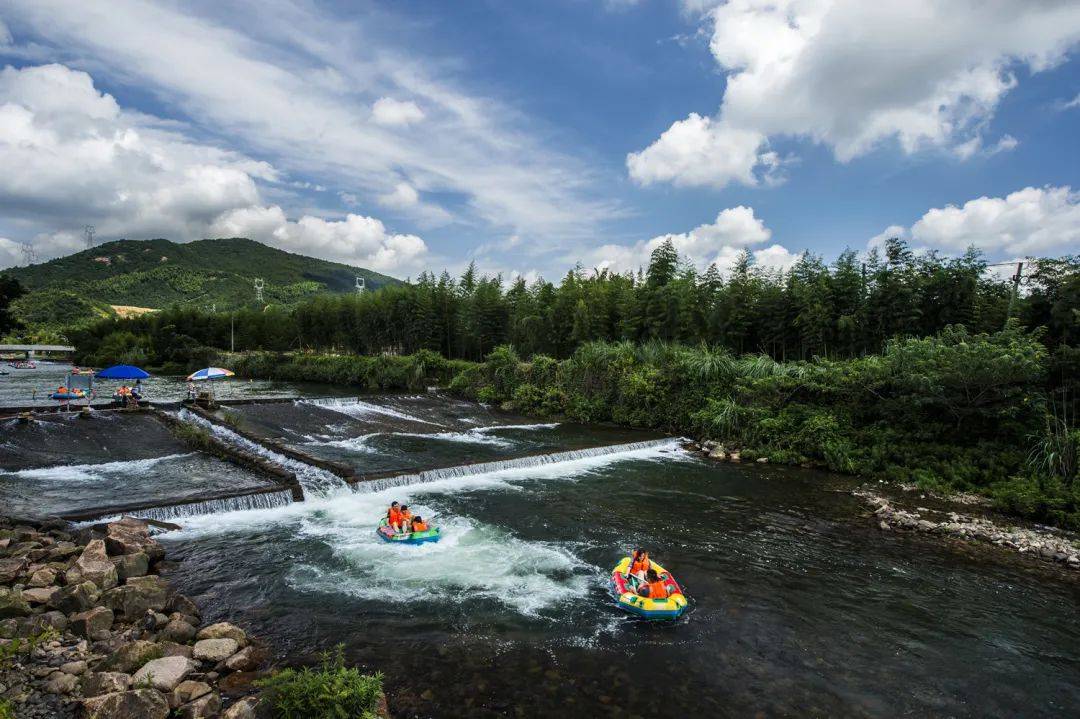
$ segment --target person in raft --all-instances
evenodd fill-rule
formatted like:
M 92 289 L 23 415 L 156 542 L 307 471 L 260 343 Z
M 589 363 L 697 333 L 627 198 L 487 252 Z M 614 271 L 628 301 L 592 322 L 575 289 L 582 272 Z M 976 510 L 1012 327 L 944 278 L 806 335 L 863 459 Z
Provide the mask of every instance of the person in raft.
M 650 568 L 647 571 L 644 585 L 639 586 L 636 591 L 641 596 L 657 600 L 661 599 L 665 599 L 669 597 L 669 592 L 665 583 L 660 577 L 655 570 Z
M 413 516 L 407 505 L 402 505 L 400 509 L 401 525 L 399 532 L 410 533 L 413 517 Z
M 387 514 L 388 525 L 393 529 L 395 533 L 402 531 L 404 527 L 399 502 L 393 500 Z
M 645 550 L 639 548 L 634 550 L 629 567 L 627 571 L 627 578 L 633 577 L 637 578 L 640 582 L 644 582 L 646 578 L 646 574 L 649 569 L 651 564 L 648 554 Z
M 422 517 L 418 515 L 412 521 L 411 531 L 415 533 L 416 532 L 423 532 L 428 530 L 429 528 L 428 524 L 424 521 Z

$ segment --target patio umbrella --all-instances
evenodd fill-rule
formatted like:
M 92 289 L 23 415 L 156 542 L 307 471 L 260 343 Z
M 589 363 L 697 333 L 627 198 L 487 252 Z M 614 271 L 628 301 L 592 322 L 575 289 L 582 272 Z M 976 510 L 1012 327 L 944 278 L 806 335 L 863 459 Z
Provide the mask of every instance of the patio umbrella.
M 225 378 L 234 376 L 234 372 L 227 369 L 214 367 L 209 367 L 197 371 L 188 376 L 186 380 L 191 381 L 211 380 Z
M 143 370 L 137 367 L 129 365 L 115 365 L 97 372 L 95 376 L 99 379 L 107 379 L 126 380 L 145 379 L 149 378 L 150 374 Z

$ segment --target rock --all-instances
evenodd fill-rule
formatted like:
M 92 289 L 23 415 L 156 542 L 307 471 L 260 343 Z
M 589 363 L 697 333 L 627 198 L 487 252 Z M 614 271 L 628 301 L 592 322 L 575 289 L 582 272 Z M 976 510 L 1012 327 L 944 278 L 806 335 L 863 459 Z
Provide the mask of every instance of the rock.
M 124 644 L 105 659 L 97 668 L 102 671 L 117 671 L 127 673 L 132 673 L 149 661 L 162 657 L 161 648 L 155 643 L 143 640 L 137 640 Z
M 71 618 L 71 628 L 74 633 L 82 637 L 91 638 L 100 631 L 108 631 L 112 627 L 114 620 L 114 612 L 106 607 L 95 607 L 89 610 L 75 614 Z
M 229 638 L 235 640 L 240 647 L 247 646 L 247 635 L 243 630 L 232 624 L 225 622 L 221 622 L 205 627 L 197 633 L 196 638 L 199 640 L 208 639 Z
M 162 641 L 158 643 L 163 652 L 163 656 L 181 656 L 191 658 L 194 651 L 191 646 L 170 641 Z
M 709 452 L 708 456 L 713 459 L 722 460 L 720 461 L 727 459 L 727 454 L 725 450 L 721 447 L 717 447 Z
M 0 559 L 0 583 L 5 584 L 11 584 L 24 571 L 27 566 L 27 562 L 25 558 L 20 557 L 12 558 Z
M 890 525 L 885 521 L 883 519 L 879 524 L 880 529 L 884 531 L 890 531 L 891 529 Z
M 61 632 L 65 631 L 69 626 L 69 621 L 66 615 L 55 610 L 45 612 L 37 617 L 44 625 L 51 627 Z
M 255 708 L 259 700 L 254 697 L 248 697 L 238 701 L 228 708 L 222 715 L 222 719 L 255 719 L 256 715 Z
M 191 680 L 185 680 L 174 689 L 169 696 L 169 702 L 171 707 L 175 708 L 195 700 L 212 692 L 213 688 L 208 684 L 204 682 Z
M 24 598 L 21 593 L 6 587 L 0 587 L 0 619 L 25 616 L 31 613 L 30 606 Z
M 216 717 L 219 715 L 221 704 L 219 695 L 215 692 L 203 696 L 182 706 L 175 712 L 174 716 L 178 719 L 205 719 L 211 717 Z
M 169 713 L 168 703 L 159 692 L 151 689 L 138 689 L 131 691 L 110 693 L 84 700 L 83 705 L 86 719 L 166 719 Z
M 172 656 L 152 660 L 143 665 L 133 676 L 134 685 L 140 687 L 148 685 L 162 692 L 170 692 L 175 688 L 190 674 L 195 670 L 196 666 L 192 660 L 181 656 Z
M 212 638 L 200 640 L 196 642 L 193 648 L 193 657 L 197 659 L 213 662 L 218 662 L 224 660 L 238 651 L 239 645 L 235 639 L 229 638 Z
M 27 586 L 32 588 L 43 587 L 48 587 L 54 584 L 58 576 L 58 572 L 54 569 L 46 567 L 35 571 L 31 576 Z
M 62 587 L 52 598 L 48 603 L 48 606 L 69 615 L 75 613 L 87 610 L 94 605 L 100 595 L 97 586 L 89 581 L 77 585 Z
M 760 457 L 755 460 L 755 462 L 761 464 L 765 464 L 769 462 L 769 461 L 768 457 Z
M 184 595 L 180 594 L 173 594 L 166 606 L 166 610 L 169 614 L 178 613 L 188 616 L 197 618 L 201 616 L 197 606 L 193 601 Z
M 86 672 L 87 666 L 86 661 L 81 660 L 77 660 L 60 665 L 59 670 L 64 673 L 75 676 L 81 675 Z
M 48 693 L 64 695 L 69 694 L 76 690 L 79 686 L 79 681 L 75 676 L 61 672 L 54 672 L 44 684 L 44 688 Z
M 170 620 L 159 633 L 159 639 L 171 641 L 183 644 L 191 641 L 196 635 L 196 628 L 184 620 Z
M 735 451 L 736 452 L 731 452 L 729 456 L 729 460 L 734 463 L 738 463 L 741 462 L 741 457 L 739 452 Z
M 106 532 L 105 543 L 109 553 L 113 555 L 129 555 L 141 552 L 147 555 L 149 561 L 154 562 L 164 557 L 164 550 L 158 542 L 150 537 L 148 524 L 140 520 L 128 517 L 119 520 L 106 525 Z
M 148 611 L 160 611 L 164 609 L 168 601 L 170 590 L 168 582 L 160 577 L 152 575 L 151 576 L 131 577 L 123 585 L 110 590 L 103 595 L 103 602 L 111 608 L 122 613 L 124 617 L 130 621 L 142 619 Z
M 32 604 L 45 604 L 51 600 L 54 594 L 61 590 L 59 587 L 53 587 L 39 587 L 22 590 L 22 597 L 28 602 Z
M 111 560 L 116 570 L 119 581 L 122 582 L 131 577 L 143 576 L 147 574 L 149 567 L 149 558 L 146 553 L 142 551 L 131 554 L 126 554 L 115 557 Z
M 259 667 L 267 658 L 266 652 L 254 646 L 249 646 L 242 649 L 225 660 L 225 665 L 229 670 L 241 672 L 252 671 Z
M 117 692 L 126 691 L 131 685 L 132 679 L 129 674 L 118 672 L 95 672 L 84 675 L 82 682 L 83 695 L 88 697 Z
M 118 585 L 117 569 L 107 555 L 105 541 L 98 539 L 94 539 L 87 544 L 79 558 L 65 575 L 68 584 L 75 584 L 85 581 L 93 582 L 100 590 L 108 590 Z
M 49 554 L 50 561 L 58 562 L 62 562 L 73 556 L 80 554 L 82 550 L 80 546 L 70 542 L 59 542 L 56 546 L 50 549 Z

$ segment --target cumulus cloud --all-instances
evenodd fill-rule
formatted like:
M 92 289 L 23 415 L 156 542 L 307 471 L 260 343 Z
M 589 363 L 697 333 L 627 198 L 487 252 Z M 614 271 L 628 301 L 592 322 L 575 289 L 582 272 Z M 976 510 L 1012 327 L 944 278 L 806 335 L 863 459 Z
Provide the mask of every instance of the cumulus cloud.
M 380 262 L 380 269 L 396 270 L 392 260 L 413 261 L 424 244 L 369 227 L 361 242 L 354 222 L 337 242 L 319 241 L 320 233 L 291 231 L 280 207 L 281 219 L 272 221 L 264 208 L 258 182 L 276 182 L 280 176 L 271 165 L 190 140 L 171 125 L 141 114 L 125 112 L 112 96 L 97 91 L 89 74 L 56 64 L 17 69 L 10 66 L 0 70 L 0 167 L 19 169 L 0 173 L 0 209 L 8 219 L 38 230 L 32 244 L 41 260 L 83 249 L 81 232 L 71 231 L 87 223 L 95 224 L 99 237 L 165 237 L 185 241 L 207 236 L 212 228 L 245 225 L 257 239 L 269 238 L 296 251 L 336 258 L 365 258 Z M 19 263 L 23 258 L 5 243 L 0 267 Z M 305 217 L 305 227 L 315 227 L 317 218 Z M 304 237 L 313 240 L 310 248 L 297 243 Z
M 385 206 L 398 209 L 416 206 L 419 202 L 419 194 L 416 189 L 407 183 L 403 182 L 397 184 L 392 191 L 378 196 L 379 203 Z
M 14 267 L 25 264 L 24 257 L 24 245 L 4 237 L 0 237 L 0 268 Z
M 309 254 L 354 265 L 360 265 L 382 271 L 414 270 L 426 256 L 428 248 L 422 239 L 415 235 L 389 233 L 383 223 L 377 219 L 349 213 L 343 220 L 332 220 L 306 215 L 295 221 L 289 221 L 281 207 L 274 205 L 239 208 L 225 213 L 214 222 L 210 231 L 215 236 L 240 236 L 255 239 L 288 251 Z
M 386 126 L 403 126 L 424 120 L 425 114 L 415 102 L 409 101 L 401 101 L 388 97 L 382 97 L 375 102 L 372 108 L 372 118 L 378 124 Z
M 910 229 L 897 225 L 891 226 L 870 241 L 870 247 L 879 246 L 888 237 L 908 238 L 920 246 L 952 252 L 960 252 L 975 246 L 993 259 L 1005 259 L 1032 254 L 1048 254 L 1075 251 L 1080 245 L 1080 194 L 1067 187 L 1048 187 L 1028 187 L 1009 194 L 1003 198 L 980 197 L 969 201 L 958 207 L 952 205 L 928 210 Z
M 1038 73 L 1059 63 L 1080 39 L 1080 4 L 1060 2 L 980 2 L 976 0 L 923 0 L 913 3 L 873 3 L 862 0 L 731 0 L 723 4 L 688 0 L 683 7 L 703 11 L 711 32 L 710 51 L 728 78 L 718 114 L 708 122 L 694 114 L 673 124 L 651 147 L 627 157 L 630 177 L 643 184 L 662 180 L 687 185 L 755 184 L 754 167 L 767 162 L 767 138 L 788 137 L 804 138 L 830 147 L 838 160 L 847 162 L 890 140 L 909 153 L 932 147 L 954 150 L 959 158 L 972 157 L 983 145 L 983 136 L 1001 98 L 1016 85 L 1015 67 Z M 988 143 L 992 148 L 1009 149 L 1009 141 Z
M 738 206 L 722 210 L 713 223 L 703 224 L 685 233 L 661 235 L 629 245 L 610 244 L 597 248 L 588 254 L 585 264 L 590 267 L 619 271 L 634 270 L 647 266 L 652 252 L 666 241 L 670 241 L 682 257 L 699 267 L 715 264 L 723 272 L 732 267 L 742 251 L 749 249 L 756 264 L 769 269 L 787 269 L 800 257 L 777 243 L 763 248 L 750 249 L 770 241 L 772 233 L 750 207 Z

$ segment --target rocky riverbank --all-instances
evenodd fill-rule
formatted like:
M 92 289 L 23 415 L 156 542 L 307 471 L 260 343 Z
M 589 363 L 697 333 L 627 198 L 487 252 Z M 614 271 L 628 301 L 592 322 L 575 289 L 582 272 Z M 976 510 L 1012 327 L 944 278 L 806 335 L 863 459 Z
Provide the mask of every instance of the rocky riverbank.
M 1080 543 L 1068 534 L 1050 528 L 1034 527 L 1020 527 L 1000 524 L 985 516 L 976 516 L 947 509 L 934 509 L 920 506 L 907 509 L 897 506 L 896 502 L 871 489 L 862 488 L 852 491 L 872 508 L 875 521 L 882 531 L 914 531 L 952 537 L 962 540 L 987 543 L 1076 570 L 1080 570 Z M 960 502 L 967 505 L 971 502 Z
M 0 519 L 0 717 L 41 718 L 86 716 L 90 719 L 200 719 L 204 718 L 253 719 L 260 711 L 252 682 L 269 653 L 238 627 L 224 622 L 203 627 L 198 607 L 156 572 L 165 552 L 144 521 L 128 518 L 80 530 L 57 519 L 34 525 Z

